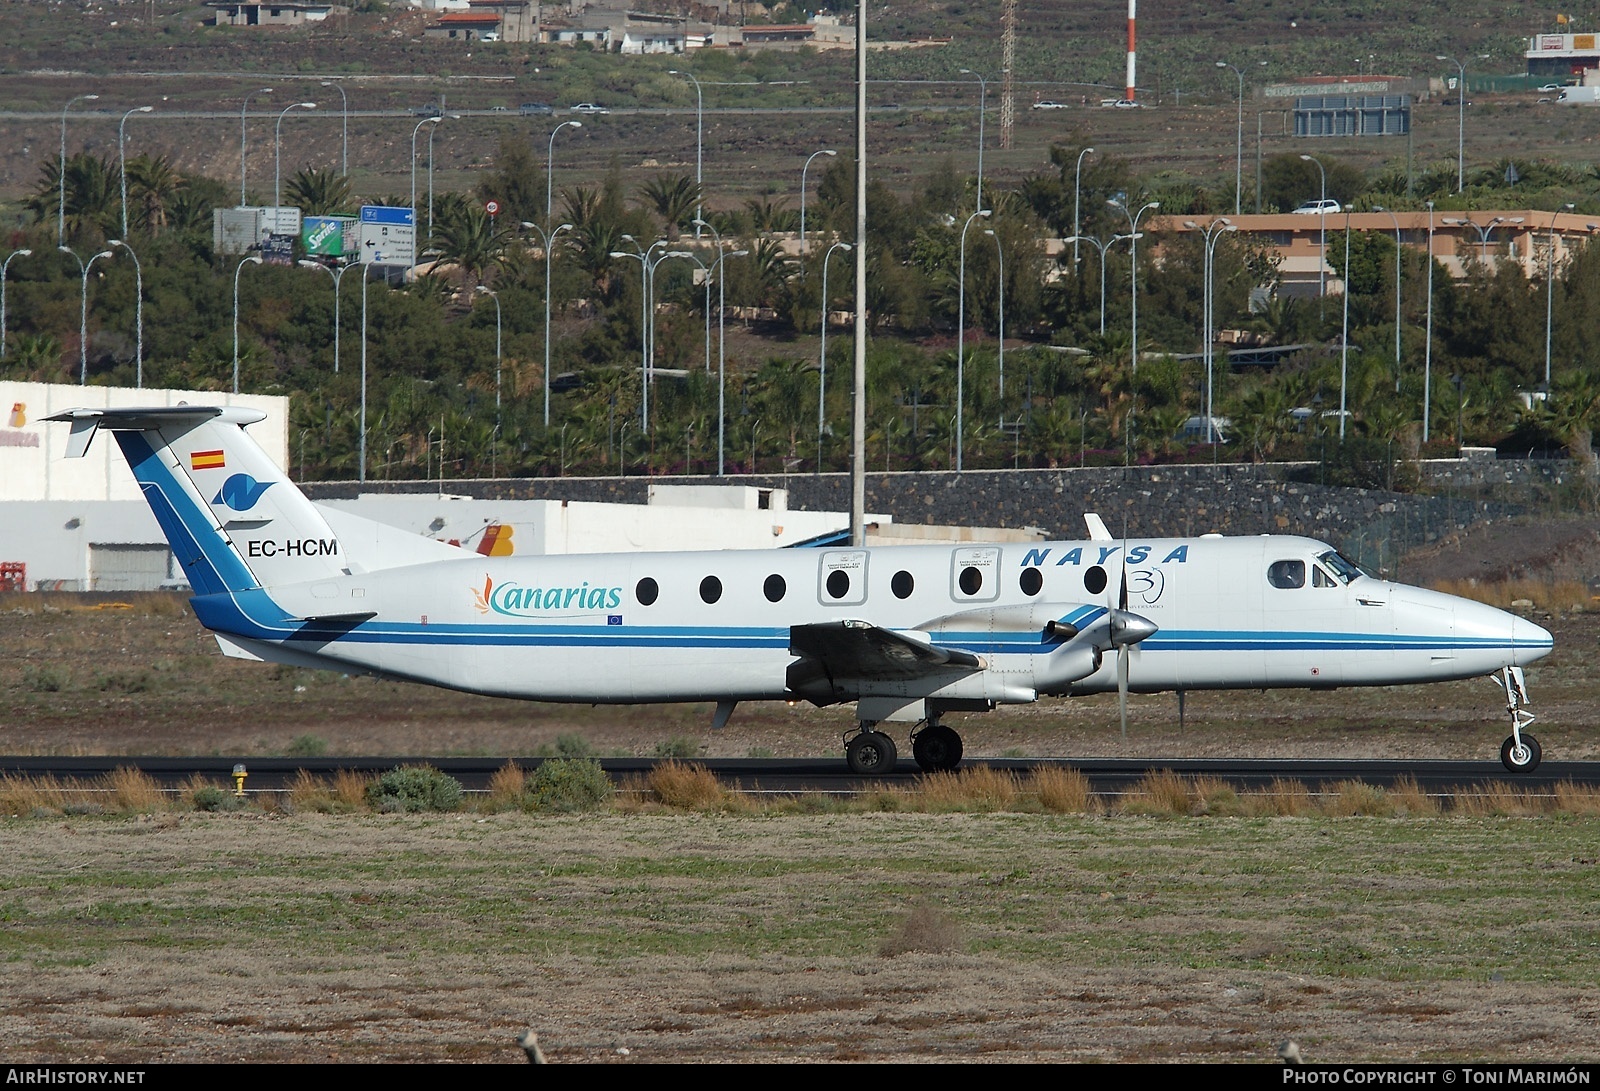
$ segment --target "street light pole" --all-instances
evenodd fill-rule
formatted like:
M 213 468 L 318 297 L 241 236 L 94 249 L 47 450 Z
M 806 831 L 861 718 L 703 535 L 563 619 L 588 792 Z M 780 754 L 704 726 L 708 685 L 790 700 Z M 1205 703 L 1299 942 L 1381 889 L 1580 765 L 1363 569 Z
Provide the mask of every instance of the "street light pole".
M 697 222 L 703 219 L 703 191 L 702 168 L 703 134 L 703 91 L 699 80 L 691 73 L 681 70 L 669 70 L 669 74 L 680 75 L 688 79 L 694 84 L 697 98 L 697 108 L 696 112 L 697 124 L 696 172 L 697 204 L 695 216 L 696 224 L 696 239 L 700 238 L 700 229 Z
M 152 106 L 142 106 L 131 109 L 124 113 L 119 124 L 119 161 L 122 235 L 125 239 L 129 232 L 127 198 L 126 161 L 125 154 L 125 125 L 128 118 L 135 113 L 148 113 L 154 111 Z
M 330 87 L 339 91 L 341 96 L 342 148 L 342 166 L 341 173 L 348 178 L 348 99 L 341 82 L 325 80 L 320 82 L 322 87 Z
M 418 256 L 421 249 L 423 240 L 418 238 L 416 208 L 416 178 L 417 136 L 422 126 L 432 124 L 436 125 L 442 121 L 442 114 L 421 119 L 414 128 L 411 143 L 411 193 L 410 204 L 413 233 L 412 255 L 410 266 L 410 274 L 414 280 Z M 365 287 L 363 287 L 363 297 L 365 300 Z
M 241 111 L 241 174 L 240 207 L 244 206 L 247 199 L 246 195 L 247 131 L 246 125 L 248 105 L 251 97 L 258 94 L 270 94 L 274 89 L 270 87 L 265 87 L 249 93 L 245 96 Z
M 1458 184 L 1457 193 L 1464 191 L 1464 109 L 1467 90 L 1466 86 L 1464 64 L 1453 57 L 1442 55 L 1436 55 L 1437 60 L 1450 62 L 1458 67 L 1457 99 L 1458 103 Z M 1481 60 L 1488 55 L 1479 55 Z
M 1546 277 L 1547 281 L 1547 316 L 1544 361 L 1544 391 L 1548 393 L 1551 386 L 1551 347 L 1553 323 L 1553 294 L 1555 231 L 1557 211 L 1552 213 L 1548 236 Z M 1571 202 L 1561 206 L 1568 211 L 1572 211 L 1575 207 Z M 3 336 L 3 322 L 0 322 L 0 336 Z
M 81 290 L 80 323 L 80 385 L 85 385 L 87 362 L 86 356 L 87 340 L 87 283 L 89 271 L 96 260 L 112 257 L 111 251 L 102 251 L 92 256 L 86 264 L 68 247 L 61 245 L 58 249 L 72 256 L 80 265 L 82 285 Z
M 368 272 L 372 266 L 364 263 L 362 269 L 361 371 L 361 383 L 359 421 L 359 457 L 358 480 L 362 482 L 366 481 L 367 447 L 367 396 L 368 374 L 368 297 L 367 290 L 370 279 Z
M 965 247 L 966 233 L 973 220 L 980 217 L 989 218 L 992 210 L 980 208 L 968 217 L 963 226 L 960 238 L 958 284 L 958 350 L 956 424 L 956 455 L 955 468 L 959 473 L 963 468 L 963 419 L 964 397 L 964 299 L 965 277 Z
M 74 96 L 63 106 L 61 125 L 60 153 L 58 161 L 58 247 L 65 245 L 64 236 L 64 216 L 66 153 L 66 123 L 67 111 L 73 103 L 80 100 L 89 101 L 98 100 L 98 94 L 83 94 Z
M 1299 159 L 1314 163 L 1319 170 L 1320 184 L 1319 221 L 1319 299 L 1326 296 L 1326 282 L 1325 275 L 1326 267 L 1325 206 L 1327 198 L 1325 167 L 1317 157 L 1307 154 L 1301 154 Z
M 501 426 L 502 384 L 502 317 L 501 306 L 495 291 L 481 284 L 476 287 L 476 292 L 489 296 L 495 302 L 496 312 L 496 399 L 495 434 L 497 437 Z
M 297 108 L 304 109 L 316 109 L 316 102 L 302 102 L 290 104 L 279 113 L 275 128 L 275 169 L 274 192 L 274 208 L 281 207 L 281 126 L 284 116 L 290 111 Z
M 980 84 L 980 105 L 978 146 L 976 197 L 976 207 L 981 210 L 985 207 L 983 197 L 983 170 L 984 132 L 986 112 L 986 96 L 987 82 L 984 76 L 970 69 L 963 68 L 958 71 L 962 74 L 972 75 Z
M 142 268 L 136 253 L 125 240 L 113 239 L 107 241 L 110 247 L 124 249 L 134 261 L 136 275 L 136 388 L 142 388 Z M 3 331 L 3 322 L 0 322 L 0 331 Z
M 555 239 L 564 231 L 572 230 L 574 225 L 570 223 L 564 223 L 548 233 L 532 223 L 524 221 L 520 226 L 538 232 L 544 247 L 546 267 L 544 310 L 544 343 L 543 418 L 544 426 L 547 430 L 550 423 L 551 339 L 550 335 L 552 283 L 552 262 Z
M 718 379 L 718 478 L 725 476 L 725 423 L 726 419 L 725 398 L 725 275 L 718 274 L 717 279 L 719 296 Z M 749 251 L 739 250 L 728 252 L 723 250 L 720 233 L 713 225 L 703 220 L 696 225 L 712 231 L 719 256 L 712 266 L 714 271 L 729 258 L 747 256 Z
M 998 396 L 1000 404 L 1000 421 L 1004 423 L 1005 376 L 1004 366 L 1005 265 L 1001 240 L 993 229 L 986 229 L 984 234 L 994 239 L 997 250 L 998 276 L 998 330 L 997 353 L 998 379 Z
M 1429 220 L 1427 250 L 1427 289 L 1425 343 L 1425 360 L 1423 401 L 1422 442 L 1424 446 L 1428 443 L 1430 434 L 1431 404 L 1431 365 L 1433 298 L 1433 279 L 1434 201 L 1430 200 L 1426 202 L 1429 213 Z
M 262 264 L 262 258 L 251 255 L 241 260 L 236 268 L 234 281 L 233 332 L 233 393 L 238 395 L 240 383 L 239 343 L 239 297 L 240 273 L 246 264 Z
M 829 149 L 825 149 L 812 153 L 806 160 L 802 170 L 802 175 L 800 195 L 800 240 L 803 252 L 806 240 L 806 203 L 807 195 L 806 174 L 812 161 L 819 156 L 825 155 L 831 157 L 837 156 L 837 151 Z
M 1234 72 L 1238 80 L 1237 128 L 1236 139 L 1236 194 L 1234 214 L 1238 216 L 1241 212 L 1242 194 L 1242 146 L 1244 82 L 1242 71 L 1228 62 L 1216 61 L 1217 68 L 1226 68 Z
M 6 349 L 6 296 L 5 292 L 6 278 L 11 261 L 15 258 L 32 256 L 33 251 L 29 248 L 21 248 L 10 253 L 0 265 L 0 360 L 5 359 Z
M 1346 221 L 1345 230 L 1345 258 L 1342 293 L 1343 297 L 1343 312 L 1341 338 L 1341 358 L 1339 418 L 1339 438 L 1342 444 L 1346 435 L 1347 403 L 1349 308 L 1351 289 L 1350 260 L 1351 238 L 1351 209 L 1347 206 L 1345 210 Z
M 825 424 L 826 349 L 826 343 L 829 309 L 828 280 L 828 261 L 835 250 L 852 251 L 852 244 L 837 240 L 825 253 L 822 269 L 822 311 L 820 329 L 818 415 L 817 474 L 822 473 Z
M 1104 336 L 1105 330 L 1106 306 L 1106 254 L 1110 246 L 1130 236 L 1114 235 L 1110 240 L 1103 242 L 1097 237 L 1089 236 L 1073 236 L 1062 241 L 1075 243 L 1084 242 L 1092 244 L 1096 248 L 1100 258 L 1100 314 L 1099 333 Z
M 1131 213 L 1123 200 L 1108 200 L 1108 204 L 1123 211 L 1130 223 L 1130 232 L 1128 237 L 1130 241 L 1131 271 L 1131 335 L 1132 339 L 1131 358 L 1131 369 L 1133 374 L 1137 374 L 1138 350 L 1137 301 L 1137 267 L 1136 244 L 1140 234 L 1138 230 L 1138 221 L 1146 212 L 1160 208 L 1160 202 L 1149 202 L 1140 208 L 1137 213 Z
M 553 204 L 553 147 L 556 134 L 564 128 L 570 126 L 576 129 L 582 129 L 582 121 L 568 120 L 560 123 L 551 131 L 547 155 L 547 196 L 545 225 L 548 226 L 553 216 L 552 208 Z
M 334 336 L 334 373 L 338 374 L 340 370 L 340 288 L 342 277 L 351 266 L 340 266 L 333 268 L 316 261 L 302 259 L 297 262 L 300 266 L 323 271 L 333 279 L 335 291 Z
M 1206 379 L 1206 390 L 1204 408 L 1207 442 L 1214 446 L 1216 442 L 1213 390 L 1214 358 L 1214 299 L 1215 247 L 1224 233 L 1239 230 L 1227 218 L 1220 218 L 1209 223 L 1201 230 L 1194 221 L 1186 221 L 1184 226 L 1203 231 L 1203 289 L 1202 308 L 1203 330 L 1203 356 Z
M 1079 261 L 1077 242 L 1080 237 L 1080 201 L 1082 165 L 1084 156 L 1095 152 L 1096 148 L 1090 147 L 1082 148 L 1077 157 L 1075 174 L 1073 235 L 1074 249 L 1074 270 L 1077 266 Z

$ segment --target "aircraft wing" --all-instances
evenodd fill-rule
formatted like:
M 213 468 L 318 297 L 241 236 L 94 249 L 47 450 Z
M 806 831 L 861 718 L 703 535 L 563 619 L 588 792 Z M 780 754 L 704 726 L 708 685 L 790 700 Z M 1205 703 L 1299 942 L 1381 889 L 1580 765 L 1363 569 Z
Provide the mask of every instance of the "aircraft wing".
M 789 689 L 809 699 L 839 700 L 852 681 L 907 681 L 937 675 L 963 674 L 987 669 L 984 658 L 962 650 L 944 647 L 861 620 L 844 621 L 791 626 L 790 653 L 800 658 L 788 668 Z

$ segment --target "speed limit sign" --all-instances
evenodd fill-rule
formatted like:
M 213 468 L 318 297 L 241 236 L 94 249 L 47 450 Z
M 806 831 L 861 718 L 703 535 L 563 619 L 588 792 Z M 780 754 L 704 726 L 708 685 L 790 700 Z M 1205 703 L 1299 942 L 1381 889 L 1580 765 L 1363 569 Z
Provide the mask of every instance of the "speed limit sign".
M 490 216 L 495 216 L 501 208 L 496 200 L 488 200 L 485 205 L 485 209 Z

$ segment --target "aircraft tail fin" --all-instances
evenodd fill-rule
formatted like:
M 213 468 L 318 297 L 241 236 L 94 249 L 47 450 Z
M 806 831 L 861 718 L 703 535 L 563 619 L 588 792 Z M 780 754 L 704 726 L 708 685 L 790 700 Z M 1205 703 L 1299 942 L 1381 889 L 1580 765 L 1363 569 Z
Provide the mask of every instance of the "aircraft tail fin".
M 72 409 L 47 419 L 72 423 L 66 457 L 83 457 L 99 429 L 111 430 L 193 588 L 200 595 L 234 592 L 341 575 L 348 571 L 340 541 L 320 512 L 243 430 L 266 415 L 244 407 L 186 406 L 118 409 Z

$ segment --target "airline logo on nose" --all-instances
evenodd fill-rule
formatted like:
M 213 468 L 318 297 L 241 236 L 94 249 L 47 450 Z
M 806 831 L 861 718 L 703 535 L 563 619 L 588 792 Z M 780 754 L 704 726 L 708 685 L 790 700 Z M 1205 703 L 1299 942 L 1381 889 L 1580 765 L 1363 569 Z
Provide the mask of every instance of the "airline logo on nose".
M 244 512 L 253 508 L 274 482 L 261 483 L 244 473 L 237 473 L 228 478 L 212 502 L 214 505 L 223 504 L 235 511 Z

